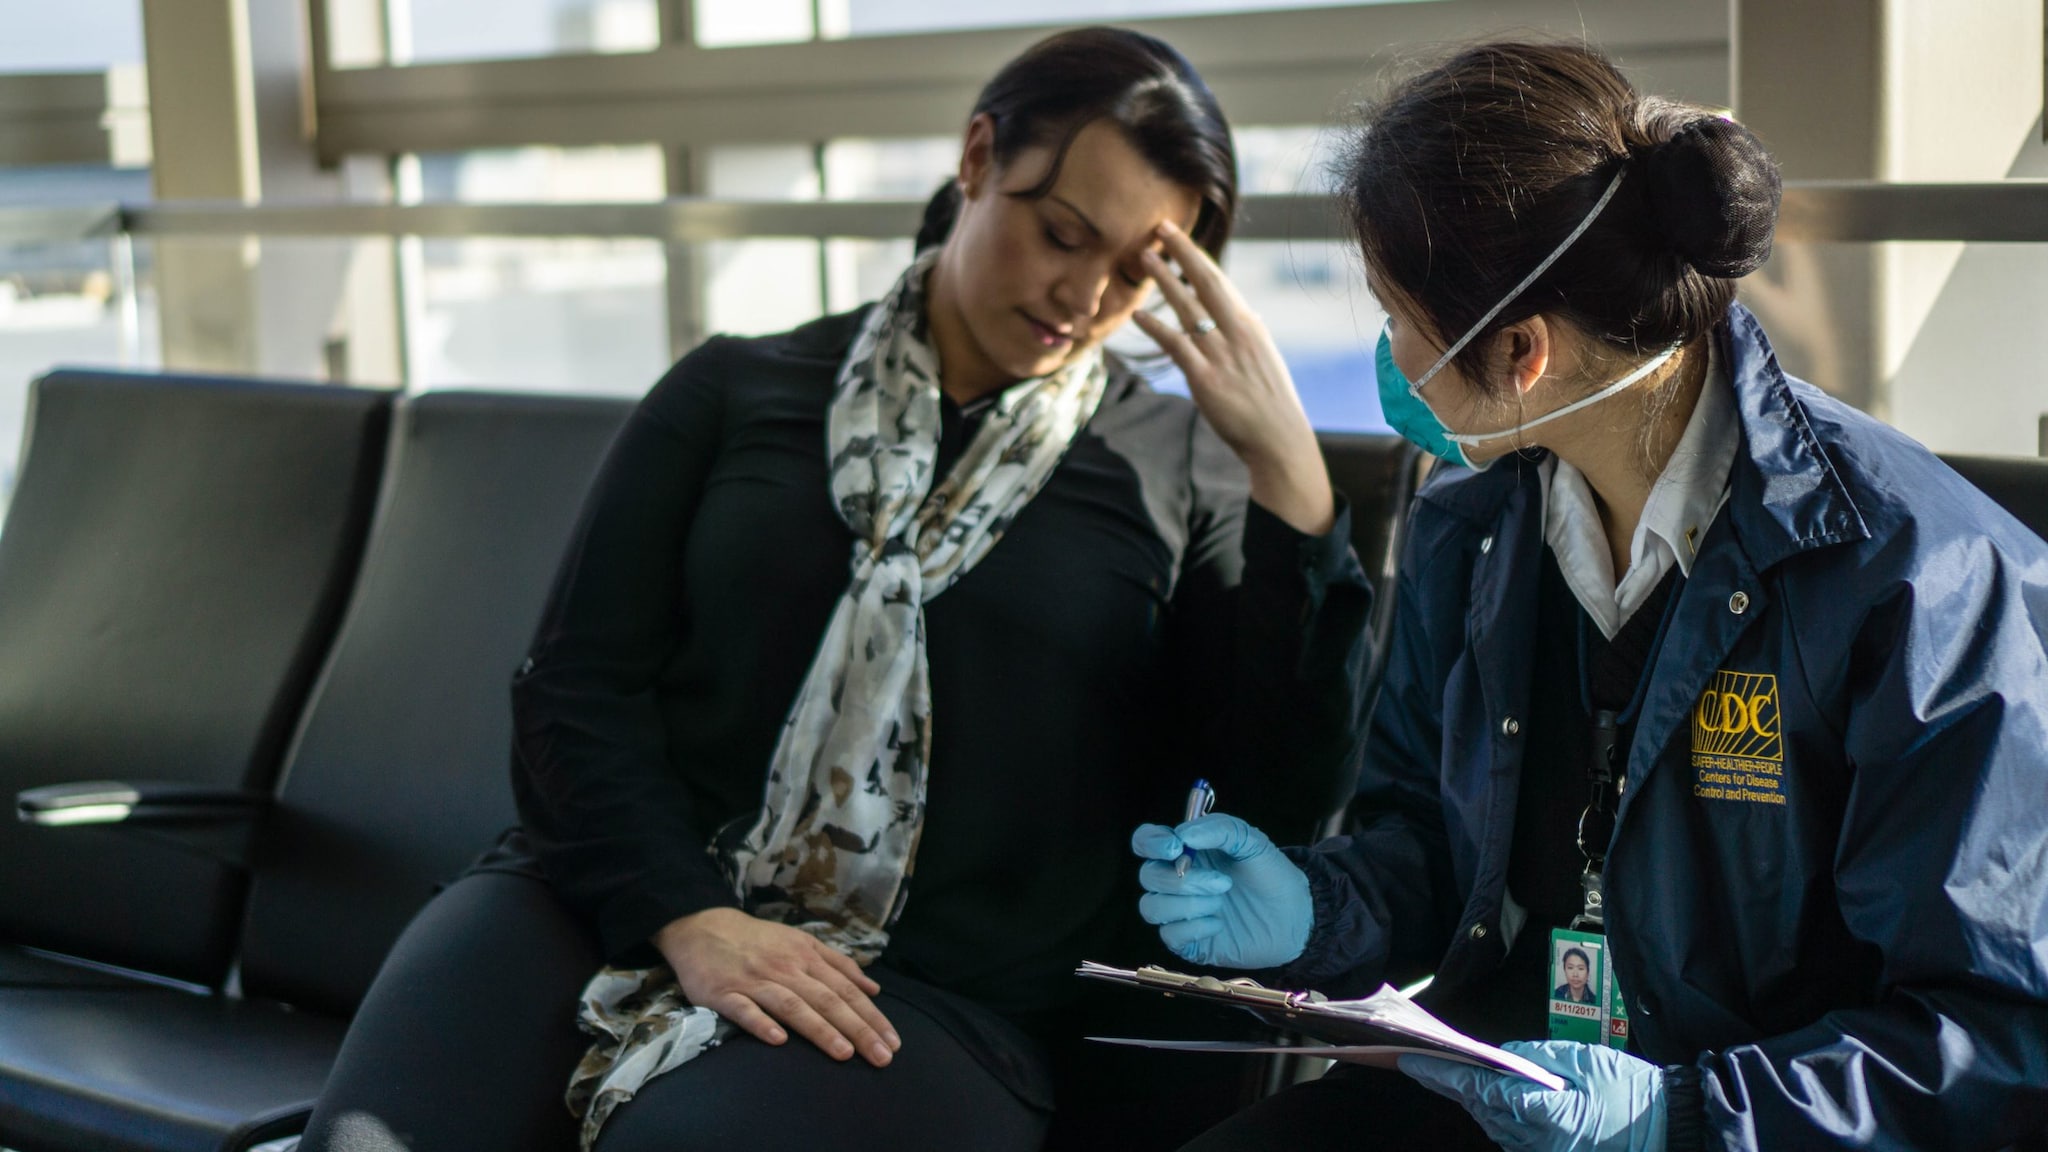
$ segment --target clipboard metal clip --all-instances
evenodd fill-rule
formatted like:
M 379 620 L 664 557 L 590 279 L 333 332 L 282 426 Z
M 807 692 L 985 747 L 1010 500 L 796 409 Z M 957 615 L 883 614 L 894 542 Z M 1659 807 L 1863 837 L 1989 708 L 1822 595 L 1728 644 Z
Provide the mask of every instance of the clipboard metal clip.
M 1219 979 L 1213 976 L 1193 976 L 1150 965 L 1137 968 L 1133 974 L 1138 984 L 1163 989 L 1170 996 L 1176 991 L 1185 991 L 1281 1011 L 1292 1014 L 1306 1005 L 1323 1003 L 1328 999 L 1321 992 L 1269 989 L 1248 978 Z

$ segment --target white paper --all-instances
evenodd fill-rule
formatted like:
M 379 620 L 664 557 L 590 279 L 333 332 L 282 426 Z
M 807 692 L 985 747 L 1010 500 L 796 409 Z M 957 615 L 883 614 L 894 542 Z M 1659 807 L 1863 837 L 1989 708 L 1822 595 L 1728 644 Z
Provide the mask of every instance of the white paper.
M 1300 1014 L 1356 1020 L 1436 1047 L 1409 1047 L 1401 1045 L 1364 1045 L 1307 1047 L 1285 1047 L 1250 1041 L 1170 1041 L 1097 1037 L 1088 1038 L 1099 1042 L 1170 1050 L 1252 1053 L 1294 1052 L 1391 1068 L 1393 1057 L 1408 1053 L 1446 1059 L 1514 1074 L 1554 1091 L 1567 1089 L 1567 1081 L 1525 1058 L 1470 1037 L 1449 1026 L 1391 986 L 1385 985 L 1365 999 L 1300 1002 L 1294 1010 Z M 1079 974 L 1147 988 L 1156 987 L 1138 980 L 1136 972 L 1084 960 Z
M 1294 1054 L 1394 1069 L 1399 1055 L 1414 1055 L 1489 1068 L 1493 1066 L 1469 1056 L 1415 1047 L 1391 1045 L 1346 1045 L 1336 1046 L 1314 1045 L 1281 1046 L 1252 1041 L 1212 1041 L 1156 1040 L 1102 1037 L 1087 1037 L 1090 1041 L 1119 1045 L 1178 1051 L 1250 1054 Z

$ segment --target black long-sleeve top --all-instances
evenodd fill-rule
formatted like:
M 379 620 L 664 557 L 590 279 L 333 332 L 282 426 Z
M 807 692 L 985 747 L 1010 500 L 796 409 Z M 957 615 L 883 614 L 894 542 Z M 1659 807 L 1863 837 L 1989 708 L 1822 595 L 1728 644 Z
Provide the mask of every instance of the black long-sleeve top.
M 1045 485 L 986 558 L 925 608 L 934 729 L 925 823 L 905 906 L 880 963 L 1018 1018 L 1050 1011 L 1073 998 L 1078 959 L 1117 956 L 1135 936 L 1135 863 L 1126 845 L 1137 822 L 1177 822 L 1189 783 L 1207 775 L 1228 809 L 1276 829 L 1306 830 L 1348 792 L 1361 731 L 1370 588 L 1349 548 L 1346 512 L 1325 536 L 1306 537 L 1250 502 L 1244 469 L 1183 398 L 1154 393 L 1137 375 L 1116 371 L 1097 412 Z M 655 386 L 625 425 L 587 501 L 527 662 L 514 680 L 515 788 L 526 833 L 553 885 L 595 924 L 607 954 L 620 962 L 653 963 L 648 939 L 672 919 L 737 900 L 706 845 L 752 823 L 776 737 L 849 577 L 853 538 L 829 498 L 825 423 L 835 379 L 862 317 L 857 311 L 761 339 L 715 338 L 682 360 Z M 979 416 L 946 402 L 938 463 L 941 474 L 973 437 Z

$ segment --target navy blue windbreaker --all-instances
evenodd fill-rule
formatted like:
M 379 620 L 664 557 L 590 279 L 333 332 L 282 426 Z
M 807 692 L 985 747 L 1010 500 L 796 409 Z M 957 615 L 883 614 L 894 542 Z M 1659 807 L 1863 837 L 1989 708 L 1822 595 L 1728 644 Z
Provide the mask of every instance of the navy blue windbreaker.
M 2048 547 L 1915 442 L 1782 373 L 1754 316 L 1735 306 L 1723 334 L 1743 429 L 1728 501 L 1703 540 L 1647 685 L 1606 872 L 1609 944 L 1640 1054 L 1701 1069 L 1707 1132 L 1737 1149 L 1999 1147 L 2048 1125 Z M 1354 988 L 1407 972 L 1435 970 L 1434 997 L 1489 979 L 1523 924 L 1504 892 L 1529 704 L 1535 603 L 1544 541 L 1539 474 L 1511 458 L 1483 473 L 1442 468 L 1418 496 L 1403 557 L 1386 677 L 1369 736 L 1355 834 L 1290 852 L 1310 876 L 1318 922 L 1307 949 L 1283 976 L 1308 986 Z

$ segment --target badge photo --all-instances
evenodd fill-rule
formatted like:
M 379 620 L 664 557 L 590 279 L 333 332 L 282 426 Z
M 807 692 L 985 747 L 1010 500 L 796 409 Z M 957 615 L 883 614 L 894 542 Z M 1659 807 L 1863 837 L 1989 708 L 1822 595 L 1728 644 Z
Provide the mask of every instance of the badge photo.
M 1604 995 L 1604 940 L 1597 934 L 1559 929 L 1552 933 L 1548 1017 L 1550 1038 L 1595 1043 L 1603 1042 L 1605 1029 Z

